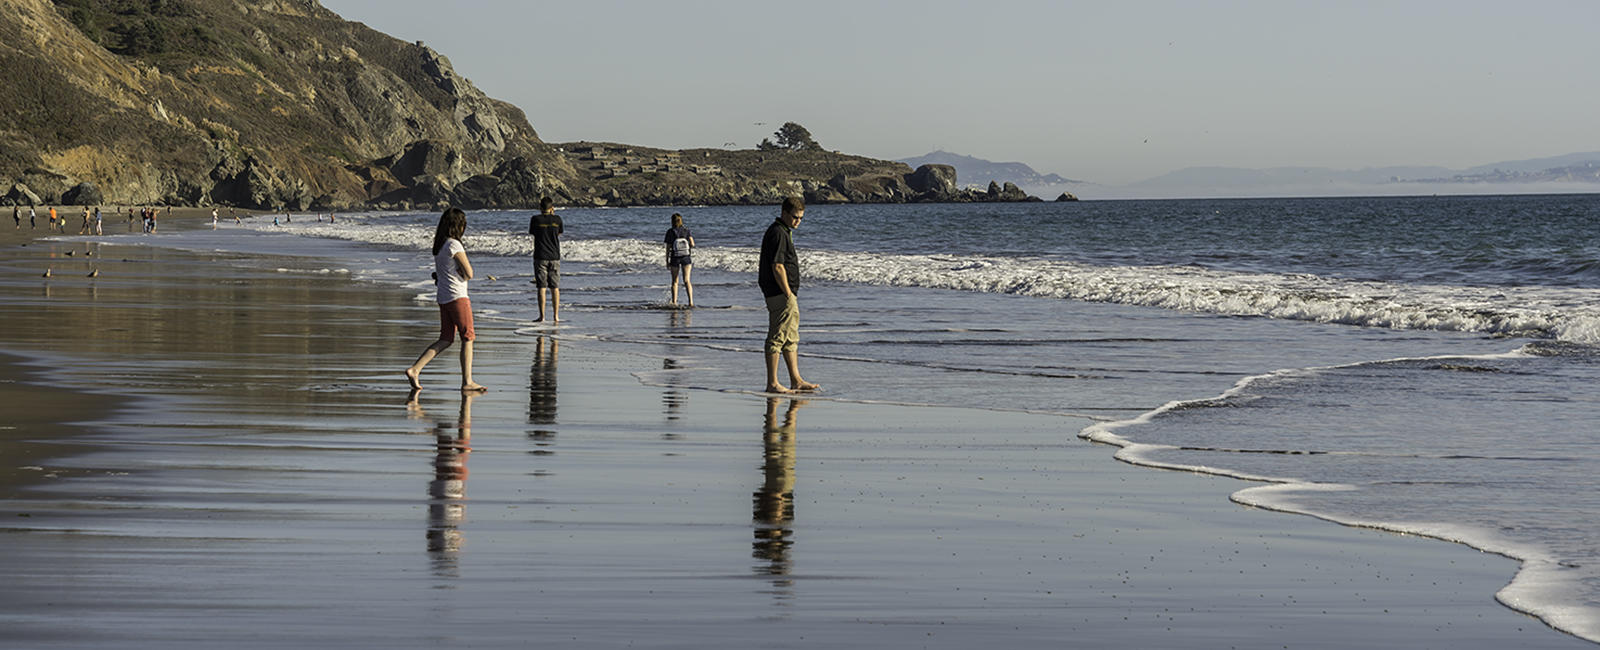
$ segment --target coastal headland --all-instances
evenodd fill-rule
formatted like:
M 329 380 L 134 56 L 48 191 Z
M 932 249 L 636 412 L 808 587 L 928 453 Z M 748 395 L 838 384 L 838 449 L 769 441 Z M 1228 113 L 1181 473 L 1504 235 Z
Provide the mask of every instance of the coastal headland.
M 547 195 L 568 206 L 768 204 L 799 194 L 814 203 L 1036 201 L 1011 184 L 961 190 L 950 166 L 928 165 L 913 169 L 902 163 L 809 148 L 663 150 L 616 143 L 548 143 L 541 139 L 521 108 L 487 96 L 440 54 L 421 42 L 404 42 L 341 17 L 312 0 L 228 0 L 213 2 L 120 3 L 107 0 L 0 0 L 0 64 L 8 90 L 0 95 L 0 204 L 102 204 L 221 205 L 268 210 L 524 208 Z

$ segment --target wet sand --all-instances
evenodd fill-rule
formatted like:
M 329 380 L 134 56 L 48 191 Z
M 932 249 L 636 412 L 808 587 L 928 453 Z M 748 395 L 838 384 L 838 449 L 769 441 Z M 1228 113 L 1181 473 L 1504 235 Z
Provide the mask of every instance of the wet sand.
M 0 254 L 6 350 L 28 351 L 54 388 L 3 382 L 4 402 L 44 406 L 41 392 L 71 397 L 8 430 L 0 507 L 0 626 L 8 647 L 882 647 L 1386 647 L 1499 648 L 1590 647 L 1493 602 L 1516 568 L 1512 561 L 1435 541 L 1349 528 L 1231 505 L 1238 481 L 1129 467 L 1109 459 L 1114 450 L 1075 439 L 1083 420 L 1043 415 L 792 399 L 641 384 L 633 375 L 672 365 L 671 349 L 656 358 L 624 353 L 587 339 L 575 323 L 558 337 L 517 335 L 515 324 L 480 318 L 475 377 L 492 391 L 474 399 L 461 396 L 454 348 L 430 365 L 414 404 L 400 372 L 435 334 L 437 311 L 406 292 L 319 272 L 314 260 L 286 260 L 265 271 L 234 257 L 112 245 L 10 242 Z M 115 408 L 85 410 L 107 392 L 122 396 Z

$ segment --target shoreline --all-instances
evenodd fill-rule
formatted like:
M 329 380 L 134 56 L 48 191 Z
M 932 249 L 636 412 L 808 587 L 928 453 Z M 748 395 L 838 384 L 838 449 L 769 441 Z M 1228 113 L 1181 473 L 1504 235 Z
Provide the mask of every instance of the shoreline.
M 73 346 L 83 363 L 66 380 L 117 389 L 138 405 L 97 425 L 93 442 L 60 464 L 81 474 L 50 482 L 25 527 L 5 521 L 14 552 L 0 566 L 18 585 L 4 600 L 22 642 L 128 642 L 193 647 L 352 643 L 415 647 L 442 636 L 494 647 L 519 647 L 533 634 L 585 646 L 767 640 L 780 646 L 904 644 L 962 647 L 999 640 L 1028 645 L 1066 637 L 1103 647 L 1282 645 L 1331 639 L 1445 647 L 1582 647 L 1585 642 L 1530 623 L 1489 597 L 1515 568 L 1470 549 L 1239 508 L 1226 500 L 1238 482 L 1111 463 L 1107 448 L 1074 439 L 1086 419 L 966 409 L 779 399 L 642 383 L 630 373 L 661 368 L 662 356 L 618 352 L 577 333 L 520 335 L 513 323 L 484 318 L 475 374 L 492 392 L 467 400 L 448 388 L 457 377 L 453 353 L 430 364 L 419 405 L 408 409 L 399 371 L 431 337 L 433 313 L 406 291 L 332 277 L 233 267 L 224 256 L 108 245 L 111 269 L 94 284 L 69 276 L 47 283 L 25 271 L 6 285 L 10 345 Z M 7 268 L 27 269 L 52 252 L 31 246 L 3 261 Z M 66 340 L 44 324 L 98 337 Z

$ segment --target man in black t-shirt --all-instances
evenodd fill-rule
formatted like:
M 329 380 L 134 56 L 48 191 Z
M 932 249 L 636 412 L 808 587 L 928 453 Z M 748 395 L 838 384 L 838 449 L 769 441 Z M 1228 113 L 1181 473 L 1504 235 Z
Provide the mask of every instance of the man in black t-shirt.
M 768 228 L 763 238 L 758 267 L 758 283 L 764 295 L 769 315 L 769 326 L 764 348 L 767 379 L 765 391 L 775 393 L 818 390 L 820 386 L 805 381 L 798 370 L 797 355 L 799 312 L 797 297 L 799 285 L 799 263 L 792 239 L 793 232 L 803 218 L 805 207 L 803 201 L 796 197 L 789 197 L 783 202 L 779 218 Z M 778 381 L 777 368 L 780 355 L 787 366 L 790 377 L 790 388 L 785 388 Z
M 559 312 L 560 296 L 559 286 L 560 264 L 560 255 L 559 236 L 565 231 L 562 219 L 554 213 L 553 200 L 546 195 L 540 201 L 541 211 L 530 219 L 529 233 L 535 237 L 534 261 L 535 265 L 535 283 L 538 288 L 538 302 L 539 316 L 534 322 L 543 322 L 545 318 L 545 303 L 547 289 L 551 294 L 552 317 L 553 322 L 560 322 Z

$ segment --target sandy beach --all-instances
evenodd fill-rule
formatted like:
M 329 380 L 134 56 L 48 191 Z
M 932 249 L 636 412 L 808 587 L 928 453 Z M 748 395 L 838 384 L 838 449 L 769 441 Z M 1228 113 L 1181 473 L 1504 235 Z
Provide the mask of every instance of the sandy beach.
M 1469 648 L 1591 647 L 1493 601 L 1517 568 L 1513 561 L 1460 546 L 1240 507 L 1227 501 L 1241 481 L 1132 467 L 1111 460 L 1113 449 L 1078 440 L 1082 418 L 995 411 L 783 398 L 638 380 L 675 362 L 671 348 L 652 355 L 609 347 L 575 325 L 546 334 L 490 317 L 480 318 L 475 376 L 490 392 L 462 397 L 454 349 L 430 365 L 414 401 L 400 372 L 436 333 L 438 312 L 409 292 L 324 272 L 315 259 L 285 258 L 269 269 L 228 254 L 189 253 L 148 246 L 30 240 L 24 213 L 23 231 L 0 234 L 0 283 L 6 356 L 1 356 L 0 527 L 8 552 L 0 556 L 0 647 L 702 647 Z

